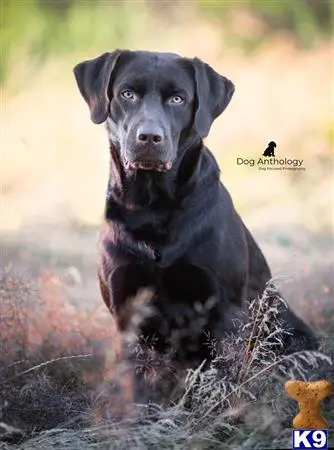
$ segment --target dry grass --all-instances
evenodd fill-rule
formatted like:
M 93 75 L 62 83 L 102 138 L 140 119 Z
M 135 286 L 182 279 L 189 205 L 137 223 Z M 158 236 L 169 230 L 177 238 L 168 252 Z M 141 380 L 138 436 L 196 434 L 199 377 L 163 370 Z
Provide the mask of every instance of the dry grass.
M 248 316 L 237 325 L 237 333 L 217 343 L 208 338 L 212 350 L 213 362 L 207 370 L 189 370 L 185 377 L 180 373 L 169 373 L 169 377 L 174 376 L 179 386 L 179 399 L 165 404 L 134 405 L 126 412 L 118 409 L 125 397 L 116 378 L 120 376 L 119 368 L 109 369 L 109 379 L 107 385 L 102 375 L 108 350 L 101 352 L 92 351 L 90 355 L 69 354 L 69 347 L 65 344 L 55 349 L 47 334 L 38 346 L 32 346 L 27 333 L 17 349 L 12 339 L 8 348 L 16 349 L 13 353 L 6 351 L 0 370 L 1 414 L 0 430 L 2 441 L 16 442 L 15 447 L 22 450 L 53 448 L 72 449 L 147 449 L 151 448 L 174 449 L 276 448 L 281 445 L 289 446 L 291 419 L 296 410 L 295 403 L 284 396 L 284 381 L 292 378 L 312 380 L 322 378 L 332 379 L 333 375 L 330 360 L 334 348 L 324 346 L 322 352 L 300 352 L 287 356 L 282 354 L 282 339 L 287 330 L 282 329 L 278 312 L 286 305 L 278 295 L 273 296 L 276 288 L 270 283 L 263 297 L 255 300 L 250 304 Z M 9 273 L 3 273 L 1 288 L 2 299 L 11 304 L 16 312 L 32 306 L 27 300 L 27 287 L 25 282 Z M 159 376 L 159 370 L 164 370 L 171 365 L 165 356 L 163 360 L 147 359 L 152 379 L 148 378 L 147 383 L 163 383 L 166 378 Z M 6 343 L 6 333 L 19 322 L 25 333 L 25 324 L 15 315 L 10 318 L 7 314 L 2 336 L 2 344 Z M 91 350 L 90 344 L 95 337 L 86 332 L 82 347 Z M 138 364 L 142 364 L 144 355 L 150 355 L 144 347 Z M 18 360 L 18 353 L 25 352 L 23 361 Z M 331 408 L 329 403 L 327 409 L 327 417 Z M 97 411 L 107 414 L 96 416 Z M 16 285 L 14 297 L 12 285 Z M 31 293 L 36 299 L 36 291 Z M 7 448 L 3 443 L 0 448 Z

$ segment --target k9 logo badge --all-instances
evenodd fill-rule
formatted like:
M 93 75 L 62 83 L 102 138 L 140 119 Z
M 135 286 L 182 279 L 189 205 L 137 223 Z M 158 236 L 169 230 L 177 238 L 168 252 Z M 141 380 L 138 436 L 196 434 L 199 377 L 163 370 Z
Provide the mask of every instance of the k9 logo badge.
M 299 430 L 297 429 L 292 431 L 293 450 L 298 449 L 306 449 L 313 450 L 324 449 L 328 449 L 328 430 Z

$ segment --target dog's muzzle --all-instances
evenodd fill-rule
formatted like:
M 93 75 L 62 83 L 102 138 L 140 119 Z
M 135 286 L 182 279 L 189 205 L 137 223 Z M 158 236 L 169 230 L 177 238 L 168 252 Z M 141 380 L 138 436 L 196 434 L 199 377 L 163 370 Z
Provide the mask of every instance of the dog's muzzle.
M 172 166 L 172 161 L 130 161 L 126 160 L 124 164 L 126 170 L 141 170 L 152 171 L 165 172 L 169 170 Z

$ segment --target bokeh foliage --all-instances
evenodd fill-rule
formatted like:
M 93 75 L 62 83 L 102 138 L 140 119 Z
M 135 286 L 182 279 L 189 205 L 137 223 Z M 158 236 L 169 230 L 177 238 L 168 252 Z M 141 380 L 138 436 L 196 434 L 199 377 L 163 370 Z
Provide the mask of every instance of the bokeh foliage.
M 294 34 L 296 38 L 302 46 L 309 46 L 320 36 L 325 36 L 332 32 L 333 1 L 327 0 L 299 0 L 295 1 L 287 0 L 244 0 L 240 2 L 229 0 L 216 1 L 198 0 L 194 1 L 202 8 L 204 12 L 212 13 L 219 18 L 224 19 L 232 8 L 242 8 L 246 9 L 265 22 L 269 31 L 281 30 L 285 30 Z
M 136 2 L 92 1 L 70 0 L 28 0 L 24 1 L 14 0 L 4 0 L 2 7 L 1 21 L 2 39 L 2 49 L 0 75 L 1 81 L 5 81 L 10 65 L 15 63 L 15 59 L 28 56 L 37 66 L 50 56 L 83 50 L 87 51 L 101 46 L 112 47 L 123 46 L 131 43 L 132 32 L 140 22 L 141 17 L 146 11 L 145 5 Z
M 142 24 L 142 15 L 150 15 L 153 21 L 157 16 L 163 16 L 165 21 L 174 20 L 183 1 L 145 0 L 138 1 L 130 0 L 7 0 L 1 0 L 1 53 L 0 82 L 5 81 L 16 58 L 27 57 L 37 65 L 48 57 L 56 54 L 105 47 L 129 46 L 135 41 L 134 36 Z M 221 24 L 224 29 L 228 29 L 230 12 L 238 8 L 243 8 L 266 24 L 264 35 L 279 30 L 286 30 L 294 35 L 301 46 L 310 46 L 321 37 L 330 34 L 332 30 L 333 3 L 329 0 L 300 0 L 296 1 L 286 0 L 277 1 L 263 0 L 245 0 L 241 2 L 225 0 L 195 0 L 191 2 L 187 1 L 187 7 L 204 14 Z M 235 36 L 235 44 L 252 50 L 263 39 Z

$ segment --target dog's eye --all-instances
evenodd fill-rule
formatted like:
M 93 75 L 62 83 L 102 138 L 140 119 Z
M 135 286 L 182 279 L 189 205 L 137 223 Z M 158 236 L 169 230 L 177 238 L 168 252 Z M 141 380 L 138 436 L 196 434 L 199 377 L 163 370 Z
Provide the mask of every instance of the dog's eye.
M 184 98 L 181 96 L 177 94 L 175 95 L 174 95 L 170 98 L 170 102 L 174 104 L 180 104 L 184 103 Z
M 135 99 L 135 95 L 133 91 L 129 89 L 128 89 L 121 91 L 121 96 L 126 99 L 129 100 L 133 100 Z

